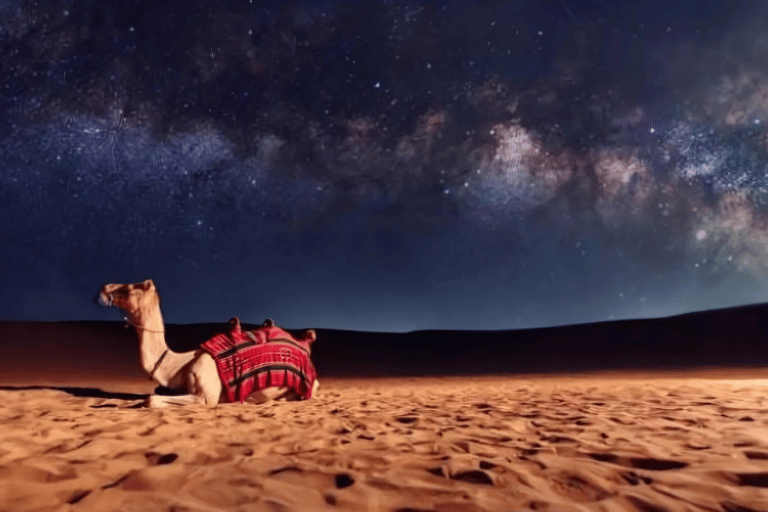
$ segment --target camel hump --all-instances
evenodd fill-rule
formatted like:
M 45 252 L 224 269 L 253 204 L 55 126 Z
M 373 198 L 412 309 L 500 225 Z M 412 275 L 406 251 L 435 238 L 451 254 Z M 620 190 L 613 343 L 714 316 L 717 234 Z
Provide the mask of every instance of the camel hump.
M 304 334 L 304 338 L 310 342 L 312 342 L 316 341 L 317 337 L 316 333 L 314 329 L 307 329 Z
M 241 326 L 239 318 L 236 315 L 229 320 L 229 324 L 230 324 L 232 330 L 239 331 L 241 330 Z
M 274 319 L 268 318 L 265 320 L 264 319 L 263 326 L 266 327 L 274 327 L 275 325 Z

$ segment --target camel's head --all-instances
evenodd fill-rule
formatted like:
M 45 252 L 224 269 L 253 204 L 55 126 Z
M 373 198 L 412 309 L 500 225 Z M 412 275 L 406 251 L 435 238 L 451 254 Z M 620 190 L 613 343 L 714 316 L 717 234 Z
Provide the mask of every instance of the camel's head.
M 146 280 L 138 283 L 124 284 L 107 284 L 103 286 L 98 296 L 98 302 L 104 306 L 115 306 L 128 313 L 135 313 L 148 307 L 156 307 L 159 303 L 159 296 L 156 290 L 154 283 L 150 278 Z

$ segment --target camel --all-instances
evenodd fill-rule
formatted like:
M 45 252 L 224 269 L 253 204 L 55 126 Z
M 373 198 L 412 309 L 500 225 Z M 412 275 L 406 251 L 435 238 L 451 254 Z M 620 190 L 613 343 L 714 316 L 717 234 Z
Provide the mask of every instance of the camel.
M 162 386 L 184 394 L 173 396 L 151 394 L 146 402 L 148 407 L 165 407 L 171 405 L 203 404 L 213 406 L 223 401 L 223 387 L 213 355 L 201 349 L 185 352 L 173 352 L 166 343 L 164 323 L 160 305 L 160 297 L 152 280 L 148 279 L 142 282 L 129 284 L 106 284 L 101 288 L 97 301 L 104 306 L 116 306 L 127 314 L 124 320 L 134 327 L 139 341 L 141 365 L 153 381 Z M 289 387 L 267 387 L 249 394 L 247 402 L 262 403 L 272 400 L 288 400 L 297 399 L 296 394 Z M 311 342 L 317 338 L 312 329 L 305 333 Z M 313 394 L 319 386 L 319 381 L 315 380 L 312 387 Z M 271 320 L 266 320 L 265 326 L 275 325 Z M 230 322 L 236 322 L 239 329 L 239 321 L 236 317 Z

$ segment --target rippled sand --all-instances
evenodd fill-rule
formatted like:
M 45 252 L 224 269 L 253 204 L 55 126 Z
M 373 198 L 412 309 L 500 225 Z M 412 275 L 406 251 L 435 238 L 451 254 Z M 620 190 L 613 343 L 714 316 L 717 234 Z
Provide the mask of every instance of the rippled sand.
M 537 378 L 484 378 L 325 380 L 318 397 L 308 402 L 148 410 L 140 408 L 141 396 L 115 394 L 100 397 L 97 391 L 77 388 L 66 391 L 5 386 L 0 391 L 0 510 L 18 512 L 30 510 L 126 511 L 131 510 L 204 511 L 222 510 L 485 511 L 534 510 L 581 511 L 768 511 L 768 415 L 765 402 L 768 380 L 679 379 L 626 377 Z M 135 383 L 122 388 L 135 391 Z

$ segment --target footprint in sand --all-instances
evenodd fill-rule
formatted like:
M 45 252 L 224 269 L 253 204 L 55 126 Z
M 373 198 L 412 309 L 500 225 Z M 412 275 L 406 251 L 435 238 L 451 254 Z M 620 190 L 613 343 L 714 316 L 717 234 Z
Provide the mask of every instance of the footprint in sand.
M 130 471 L 120 478 L 108 484 L 102 486 L 102 490 L 116 488 L 127 491 L 153 491 L 172 492 L 177 491 L 185 484 L 187 475 L 187 470 L 184 465 L 176 464 L 171 464 L 170 457 L 167 457 L 163 463 L 154 465 L 145 468 Z
M 443 467 L 439 467 L 435 468 L 427 469 L 428 472 L 436 476 L 441 476 L 453 480 L 461 481 L 474 484 L 487 485 L 494 485 L 494 480 L 486 471 L 480 470 L 470 470 L 458 471 L 454 473 L 448 471 Z
M 145 456 L 150 464 L 155 465 L 162 465 L 169 464 L 175 461 L 178 457 L 178 455 L 174 453 L 161 454 L 154 452 L 146 452 Z
M 587 481 L 583 478 L 569 472 L 560 472 L 548 478 L 553 491 L 563 497 L 577 503 L 584 503 L 602 501 L 615 495 L 616 494 L 601 488 L 595 484 Z
M 736 473 L 735 475 L 737 484 L 743 486 L 755 487 L 764 488 L 768 488 L 768 472 L 758 472 L 756 473 Z
M 347 473 L 339 473 L 332 475 L 325 473 L 305 470 L 297 466 L 291 465 L 271 470 L 268 474 L 269 476 L 289 483 L 300 484 L 305 484 L 309 483 L 313 487 L 329 488 L 334 487 L 338 489 L 343 489 L 352 486 L 355 482 L 354 477 Z
M 631 486 L 639 485 L 641 481 L 646 484 L 649 484 L 653 482 L 653 479 L 649 477 L 639 475 L 632 471 L 630 472 L 621 474 L 621 477 L 628 482 Z
M 591 453 L 587 456 L 595 460 L 637 469 L 660 471 L 679 469 L 689 466 L 686 462 L 651 458 L 629 457 L 620 456 L 609 453 Z
M 67 504 L 73 505 L 77 503 L 87 496 L 93 491 L 89 490 L 77 490 L 66 500 Z
M 349 474 L 341 473 L 334 476 L 334 481 L 337 488 L 341 489 L 349 487 L 355 483 L 355 480 Z

